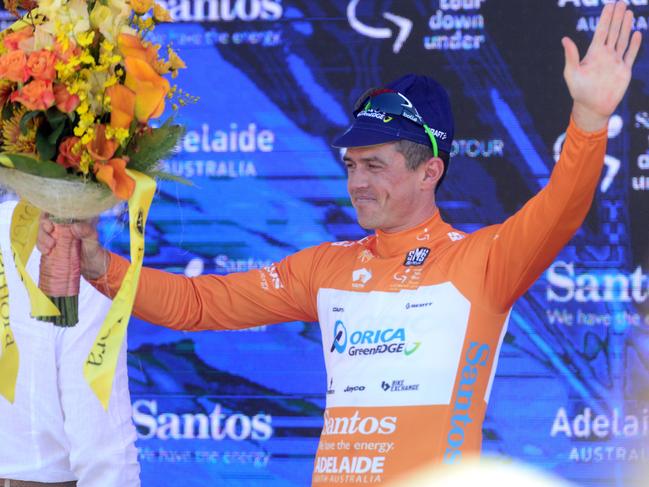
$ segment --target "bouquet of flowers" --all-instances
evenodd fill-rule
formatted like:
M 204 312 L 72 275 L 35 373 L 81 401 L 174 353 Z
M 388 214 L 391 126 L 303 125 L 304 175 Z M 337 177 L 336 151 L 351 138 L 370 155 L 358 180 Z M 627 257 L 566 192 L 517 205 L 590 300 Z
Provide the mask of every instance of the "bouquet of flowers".
M 8 186 L 35 207 L 50 214 L 56 223 L 57 245 L 55 255 L 43 257 L 41 264 L 40 287 L 62 313 L 46 319 L 67 327 L 77 322 L 76 306 L 79 282 L 79 246 L 70 235 L 70 223 L 77 219 L 91 218 L 132 195 L 136 186 L 136 173 L 165 178 L 158 170 L 159 161 L 171 153 L 182 133 L 181 127 L 168 120 L 156 127 L 151 122 L 162 115 L 167 100 L 172 99 L 174 109 L 192 99 L 164 77 L 174 77 L 185 64 L 168 45 L 163 56 L 160 47 L 147 41 L 148 35 L 158 23 L 171 20 L 169 13 L 151 0 L 4 0 L 6 9 L 16 14 L 18 20 L 9 28 L 0 33 L 0 183 Z

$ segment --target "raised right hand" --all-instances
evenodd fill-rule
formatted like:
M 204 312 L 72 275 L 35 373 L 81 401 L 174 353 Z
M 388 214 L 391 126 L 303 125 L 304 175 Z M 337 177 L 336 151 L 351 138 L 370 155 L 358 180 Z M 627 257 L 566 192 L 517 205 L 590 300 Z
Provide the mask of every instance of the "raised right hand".
M 108 269 L 109 259 L 109 253 L 103 248 L 99 242 L 96 227 L 96 220 L 79 222 L 72 225 L 72 232 L 81 242 L 81 274 L 88 280 L 94 280 L 105 275 Z M 46 213 L 41 213 L 37 243 L 37 247 L 42 255 L 49 255 L 56 245 L 56 240 L 53 236 L 54 224 Z

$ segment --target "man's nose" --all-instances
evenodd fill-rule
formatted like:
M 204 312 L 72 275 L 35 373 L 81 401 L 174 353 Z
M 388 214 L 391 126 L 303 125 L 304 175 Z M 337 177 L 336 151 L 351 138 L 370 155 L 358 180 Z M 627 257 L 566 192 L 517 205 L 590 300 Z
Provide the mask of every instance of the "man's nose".
M 369 179 L 366 171 L 362 168 L 357 168 L 348 174 L 348 187 L 350 191 L 354 191 L 352 190 L 367 188 L 369 183 Z

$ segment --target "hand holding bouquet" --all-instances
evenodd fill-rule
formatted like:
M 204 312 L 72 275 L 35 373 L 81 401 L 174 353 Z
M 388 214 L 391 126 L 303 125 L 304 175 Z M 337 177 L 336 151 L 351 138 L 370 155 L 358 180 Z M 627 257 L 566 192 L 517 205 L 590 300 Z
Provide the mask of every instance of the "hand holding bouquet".
M 177 96 L 181 105 L 187 98 L 163 76 L 168 74 L 173 78 L 185 64 L 169 46 L 161 56 L 160 47 L 145 40 L 157 23 L 171 20 L 168 13 L 150 0 L 5 0 L 5 7 L 16 14 L 20 9 L 24 13 L 11 27 L 0 34 L 0 182 L 10 187 L 35 207 L 50 214 L 57 224 L 57 253 L 42 258 L 40 287 L 63 313 L 47 319 L 66 326 L 76 323 L 76 296 L 78 292 L 79 243 L 69 235 L 69 222 L 95 216 L 122 200 L 128 200 L 134 192 L 137 173 L 165 177 L 157 169 L 160 161 L 172 151 L 182 133 L 181 128 L 169 121 L 155 128 L 150 123 L 162 115 L 166 100 Z

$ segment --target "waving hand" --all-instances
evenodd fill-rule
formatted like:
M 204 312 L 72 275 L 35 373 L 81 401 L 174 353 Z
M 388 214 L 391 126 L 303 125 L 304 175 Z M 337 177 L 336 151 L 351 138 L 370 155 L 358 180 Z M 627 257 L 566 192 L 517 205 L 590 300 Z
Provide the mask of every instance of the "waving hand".
M 578 49 L 573 41 L 565 36 L 562 40 L 565 53 L 565 63 L 564 76 L 574 103 L 572 116 L 579 127 L 587 131 L 594 131 L 607 127 L 608 119 L 622 99 L 630 82 L 632 67 L 641 44 L 641 34 L 636 31 L 632 36 L 633 14 L 622 0 L 614 4 L 608 4 L 604 7 L 592 41 L 584 58 L 580 60 Z

